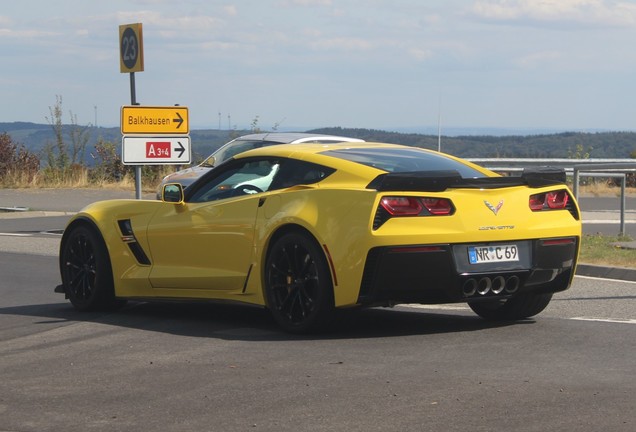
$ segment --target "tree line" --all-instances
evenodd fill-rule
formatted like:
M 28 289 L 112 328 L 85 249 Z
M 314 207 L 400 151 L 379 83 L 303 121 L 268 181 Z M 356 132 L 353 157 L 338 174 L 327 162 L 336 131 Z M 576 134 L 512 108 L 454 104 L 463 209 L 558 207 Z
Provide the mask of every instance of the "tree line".
M 636 158 L 636 132 L 598 132 L 594 133 L 574 132 L 563 132 L 563 133 L 520 136 L 471 136 L 441 137 L 441 151 L 463 158 L 623 158 Z M 315 129 L 311 132 L 347 136 L 364 139 L 368 141 L 390 142 L 435 150 L 438 148 L 438 136 L 418 134 L 408 134 L 368 129 L 357 129 L 336 127 Z

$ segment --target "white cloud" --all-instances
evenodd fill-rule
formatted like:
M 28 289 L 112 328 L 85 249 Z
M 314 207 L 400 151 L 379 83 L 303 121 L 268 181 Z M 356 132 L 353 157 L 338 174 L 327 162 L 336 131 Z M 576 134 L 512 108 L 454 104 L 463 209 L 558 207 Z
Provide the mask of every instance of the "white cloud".
M 332 0 L 284 0 L 279 3 L 283 6 L 332 6 Z
M 423 61 L 428 59 L 432 57 L 433 56 L 433 52 L 432 51 L 428 49 L 416 48 L 412 48 L 408 50 L 408 54 L 414 59 L 417 61 Z
M 238 11 L 236 6 L 234 5 L 226 5 L 228 6 L 224 6 L 223 9 L 227 15 L 234 16 L 238 15 Z
M 310 42 L 310 44 L 314 49 L 323 50 L 354 51 L 366 51 L 371 49 L 372 45 L 370 41 L 366 39 L 348 37 L 338 37 L 334 38 L 328 38 L 316 41 Z
M 535 68 L 545 66 L 546 63 L 550 63 L 558 60 L 562 58 L 561 54 L 555 51 L 540 51 L 542 52 L 537 52 L 526 55 L 517 59 L 515 63 L 522 68 Z
M 589 25 L 622 26 L 628 26 L 636 23 L 636 5 L 630 2 L 606 0 L 479 0 L 472 6 L 472 12 L 476 15 L 483 18 L 496 21 L 531 22 L 546 22 L 575 23 Z

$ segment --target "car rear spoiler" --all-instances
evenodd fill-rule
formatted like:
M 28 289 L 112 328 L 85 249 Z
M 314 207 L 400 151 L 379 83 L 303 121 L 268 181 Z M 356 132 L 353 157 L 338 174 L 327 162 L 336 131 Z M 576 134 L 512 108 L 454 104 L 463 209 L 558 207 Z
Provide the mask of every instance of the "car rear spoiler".
M 549 167 L 524 168 L 520 176 L 513 176 L 470 178 L 463 178 L 456 170 L 434 171 L 424 171 L 381 174 L 368 184 L 367 189 L 374 189 L 378 191 L 416 191 L 441 192 L 449 188 L 477 188 L 492 189 L 516 186 L 527 186 L 534 188 L 563 184 L 567 183 L 565 169 Z

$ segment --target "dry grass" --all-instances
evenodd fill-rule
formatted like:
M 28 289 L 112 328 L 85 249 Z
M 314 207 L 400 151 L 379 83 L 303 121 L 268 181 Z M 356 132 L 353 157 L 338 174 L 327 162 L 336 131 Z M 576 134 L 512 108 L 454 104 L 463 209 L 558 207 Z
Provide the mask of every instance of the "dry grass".
M 607 197 L 613 196 L 620 197 L 621 191 L 620 187 L 615 186 L 611 186 L 605 183 L 594 183 L 586 185 L 579 185 L 579 194 L 582 196 Z M 626 194 L 629 196 L 636 196 L 636 188 L 626 187 Z
M 589 264 L 617 267 L 636 268 L 636 250 L 622 248 L 616 244 L 633 240 L 628 237 L 605 236 L 596 234 L 598 235 L 584 235 L 582 239 L 579 262 Z
M 95 178 L 88 169 L 82 167 L 81 169 L 75 169 L 62 175 L 58 172 L 53 171 L 41 170 L 34 175 L 30 176 L 22 172 L 8 172 L 3 175 L 0 180 L 0 187 L 4 188 L 29 189 L 41 189 L 58 188 L 62 189 L 91 188 L 96 188 L 135 191 L 135 175 L 125 174 L 119 182 L 101 178 Z M 144 192 L 154 192 L 160 181 L 154 177 L 150 178 L 142 178 L 142 188 Z M 159 173 L 156 177 L 161 177 L 175 170 L 167 168 Z

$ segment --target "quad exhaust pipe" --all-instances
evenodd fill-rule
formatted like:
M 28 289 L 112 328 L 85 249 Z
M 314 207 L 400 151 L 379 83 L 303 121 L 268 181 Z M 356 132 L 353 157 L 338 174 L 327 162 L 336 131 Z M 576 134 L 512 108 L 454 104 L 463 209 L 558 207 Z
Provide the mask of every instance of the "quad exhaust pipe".
M 498 295 L 502 293 L 511 294 L 517 291 L 520 285 L 520 280 L 518 276 L 514 275 L 507 277 L 501 276 L 492 277 L 470 278 L 465 281 L 462 287 L 462 292 L 465 297 L 471 297 L 477 295 L 484 296 L 489 294 Z

